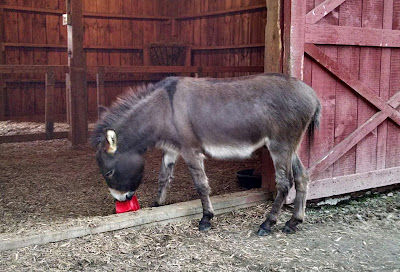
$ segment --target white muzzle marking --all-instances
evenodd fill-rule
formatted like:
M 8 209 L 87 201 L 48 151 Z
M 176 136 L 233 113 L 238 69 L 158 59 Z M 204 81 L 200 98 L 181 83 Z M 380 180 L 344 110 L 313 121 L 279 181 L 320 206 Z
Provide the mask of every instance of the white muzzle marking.
M 133 196 L 134 192 L 127 192 L 123 193 L 117 190 L 109 188 L 111 194 L 116 200 L 121 201 L 125 201 Z

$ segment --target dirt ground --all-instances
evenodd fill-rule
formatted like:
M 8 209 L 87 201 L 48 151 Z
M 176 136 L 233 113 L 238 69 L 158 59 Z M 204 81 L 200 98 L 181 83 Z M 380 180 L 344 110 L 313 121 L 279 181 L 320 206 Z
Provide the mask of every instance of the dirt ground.
M 204 233 L 197 230 L 197 220 L 140 229 L 128 229 L 38 246 L 33 246 L 10 251 L 0 252 L 0 271 L 184 271 L 393 271 L 400 272 L 400 190 L 383 193 L 371 193 L 363 197 L 349 200 L 336 206 L 308 206 L 306 222 L 301 225 L 298 232 L 292 235 L 283 234 L 280 230 L 290 215 L 290 208 L 285 208 L 272 235 L 265 237 L 257 237 L 256 232 L 271 204 L 270 203 L 214 217 L 212 230 Z M 114 203 L 95 165 L 93 149 L 86 145 L 74 150 L 70 149 L 66 140 L 0 144 L 0 239 L 4 239 L 86 224 L 89 219 L 101 219 L 101 216 L 114 213 Z M 259 166 L 257 155 L 254 159 L 240 162 L 206 160 L 206 168 L 214 195 L 242 190 L 236 182 L 235 174 L 238 170 Z M 137 193 L 141 207 L 147 206 L 154 200 L 157 176 L 161 161 L 161 152 L 151 151 L 146 158 L 145 180 Z M 170 203 L 198 198 L 182 160 L 177 167 L 176 176 L 168 197 Z
M 61 229 L 67 226 L 81 226 L 92 219 L 115 213 L 115 204 L 99 171 L 95 159 L 95 151 L 88 145 L 82 146 L 76 149 L 71 149 L 67 140 L 55 140 L 51 141 L 40 141 L 20 143 L 0 144 L 0 240 L 14 236 L 32 234 Z M 213 195 L 235 192 L 245 190 L 238 185 L 236 177 L 236 172 L 243 169 L 259 167 L 260 160 L 257 154 L 252 159 L 241 161 L 224 161 L 206 160 L 206 169 Z M 142 183 L 136 193 L 141 207 L 148 207 L 154 202 L 157 189 L 157 180 L 161 162 L 161 150 L 152 150 L 146 154 L 145 176 Z M 167 203 L 173 203 L 197 199 L 198 195 L 190 178 L 189 173 L 183 161 L 179 160 L 175 170 L 175 178 L 170 189 L 167 199 Z M 22 132 L 27 133 L 42 132 L 45 127 L 41 124 L 6 122 L 0 122 L 0 135 L 9 135 Z M 64 124 L 56 124 L 56 129 L 68 129 Z
M 39 246 L 29 247 L 0 253 L 0 270 L 5 271 L 144 271 L 362 271 L 400 271 L 400 191 L 387 194 L 377 194 L 334 207 L 309 208 L 307 212 L 307 220 L 296 234 L 287 235 L 280 232 L 285 220 L 289 217 L 289 210 L 284 211 L 273 234 L 267 237 L 259 237 L 255 234 L 259 224 L 263 219 L 267 204 L 218 216 L 213 221 L 213 228 L 205 233 L 197 231 L 197 221 L 193 221 L 146 228 L 139 230 L 129 229 L 101 234 Z

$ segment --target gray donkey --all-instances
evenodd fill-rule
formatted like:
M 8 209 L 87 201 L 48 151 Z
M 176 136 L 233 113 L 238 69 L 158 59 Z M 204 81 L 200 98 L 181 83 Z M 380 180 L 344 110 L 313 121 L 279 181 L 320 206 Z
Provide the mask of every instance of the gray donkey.
M 178 157 L 182 156 L 188 167 L 203 206 L 203 216 L 199 224 L 199 230 L 207 230 L 211 228 L 210 220 L 215 216 L 209 196 L 210 190 L 203 163 L 205 155 L 215 158 L 248 158 L 256 150 L 264 146 L 268 148 L 274 163 L 277 187 L 277 195 L 269 215 L 261 225 L 258 234 L 265 235 L 270 233 L 290 188 L 295 184 L 296 192 L 293 215 L 284 227 L 283 232 L 295 232 L 297 225 L 303 221 L 309 177 L 296 152 L 307 127 L 311 136 L 319 123 L 321 105 L 313 89 L 301 81 L 281 74 L 262 74 L 250 76 L 220 79 L 181 77 L 169 77 L 153 85 L 149 85 L 139 90 L 129 92 L 114 103 L 110 109 L 106 109 L 94 130 L 91 141 L 97 151 L 96 156 L 99 167 L 113 197 L 120 201 L 130 200 L 141 181 L 144 165 L 143 155 L 149 147 L 158 147 L 164 151 L 158 183 L 158 192 L 155 205 L 164 205 L 168 186 L 171 181 L 175 163 Z

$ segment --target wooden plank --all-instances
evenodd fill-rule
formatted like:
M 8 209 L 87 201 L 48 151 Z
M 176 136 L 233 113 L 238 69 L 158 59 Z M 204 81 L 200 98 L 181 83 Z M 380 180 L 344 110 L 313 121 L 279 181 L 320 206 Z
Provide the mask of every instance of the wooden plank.
M 381 58 L 380 63 L 381 66 L 380 71 L 380 91 L 379 95 L 384 101 L 388 100 L 390 93 L 390 81 L 391 59 L 391 48 L 382 48 Z M 377 165 L 377 169 L 384 169 L 386 166 L 386 156 L 388 132 L 388 126 L 387 122 L 383 122 L 377 129 Z M 385 29 L 392 29 L 393 19 L 393 0 L 385 0 L 384 3 L 383 9 L 382 27 Z
M 82 8 L 82 2 L 79 0 L 66 0 L 70 7 L 66 9 L 71 15 L 71 25 L 67 25 L 68 31 L 68 42 L 70 83 L 68 83 L 70 87 L 69 97 L 70 109 L 70 138 L 72 146 L 87 143 L 88 124 L 87 111 L 87 95 L 86 72 L 85 59 L 83 49 L 83 43 L 82 39 L 83 35 Z
M 111 19 L 115 19 L 124 20 L 124 19 L 129 20 L 133 20 L 154 21 L 167 21 L 171 19 L 171 17 L 167 16 L 144 15 L 132 15 L 113 13 L 115 14 L 107 13 L 87 12 L 83 12 L 83 17 L 100 18 Z
M 360 126 L 347 137 L 321 157 L 318 161 L 313 164 L 308 170 L 311 176 L 311 177 L 315 177 L 326 169 L 358 143 L 367 135 L 377 127 L 377 126 L 387 119 L 387 115 L 382 111 L 375 114 L 366 122 Z M 391 107 L 395 108 L 399 107 L 400 103 L 400 90 L 387 102 Z
M 53 9 L 51 9 L 35 8 L 23 6 L 5 5 L 0 5 L 0 8 L 2 8 L 5 10 L 16 11 L 20 11 L 33 13 L 37 13 L 52 14 L 61 15 L 64 13 L 63 10 Z
M 70 115 L 71 117 L 71 104 L 70 100 L 71 94 L 71 80 L 70 75 L 71 74 L 67 73 L 65 75 L 65 87 L 66 93 L 65 91 L 66 103 L 66 118 L 67 124 L 71 125 Z
M 98 119 L 100 119 L 100 106 L 106 106 L 106 102 L 105 83 L 105 76 L 104 67 L 99 67 L 97 75 L 97 97 L 98 115 Z
M 393 167 L 395 168 L 390 168 L 360 173 L 338 177 L 336 177 L 313 181 L 309 185 L 309 190 L 307 196 L 307 200 L 324 198 L 327 197 L 336 196 L 369 189 L 392 185 L 400 183 L 399 179 L 400 173 L 400 167 Z M 286 203 L 288 204 L 294 202 L 295 192 L 292 188 L 289 194 Z
M 260 5 L 256 5 L 247 7 L 239 7 L 228 9 L 218 10 L 208 11 L 204 11 L 198 14 L 189 14 L 187 15 L 173 17 L 177 20 L 184 20 L 201 18 L 218 16 L 222 16 L 230 14 L 230 15 L 239 13 L 256 11 L 259 10 L 265 10 L 266 8 L 265 4 L 258 4 Z
M 38 133 L 36 134 L 28 134 L 16 135 L 0 136 L 0 144 L 6 143 L 25 142 L 34 141 L 45 140 L 49 139 L 46 137 L 48 137 L 46 133 Z M 53 134 L 53 138 L 51 139 L 63 139 L 68 137 L 68 132 L 54 132 Z
M 109 20 L 104 18 L 99 18 L 97 19 L 98 29 L 97 34 L 99 47 L 106 47 L 110 46 Z M 98 61 L 98 65 L 109 65 L 110 60 L 109 59 L 109 55 L 108 51 L 98 51 L 97 54 Z M 106 12 L 108 11 L 108 7 L 109 1 L 105 0 L 97 0 L 97 6 L 96 4 L 97 12 Z
M 193 201 L 184 202 L 153 208 L 147 208 L 132 212 L 106 216 L 102 222 L 95 226 L 87 227 L 79 227 L 67 229 L 57 232 L 51 232 L 37 235 L 18 238 L 12 240 L 0 241 L 0 251 L 35 245 L 61 241 L 104 232 L 113 231 L 126 228 L 139 228 L 147 226 L 158 225 L 202 218 L 202 208 L 199 200 Z M 218 196 L 212 196 L 210 199 L 214 209 L 215 215 L 231 212 L 240 209 L 255 206 L 264 203 L 270 198 L 269 195 L 263 192 L 248 191 Z
M 359 80 L 368 87 L 371 92 L 378 97 L 379 96 L 381 64 L 381 48 L 376 48 L 364 47 L 360 49 L 360 71 Z M 375 129 L 358 143 L 356 149 L 356 173 L 365 172 L 375 170 L 377 166 L 377 129 Z M 364 27 L 380 29 L 382 28 L 383 14 L 383 1 L 363 0 L 362 11 L 362 26 Z M 376 111 L 375 107 L 371 105 L 363 99 L 359 97 L 357 106 L 358 108 L 358 113 L 357 118 L 359 126 L 369 119 Z
M 46 139 L 51 139 L 53 138 L 54 128 L 54 120 L 55 92 L 55 76 L 54 69 L 49 68 L 48 72 L 46 73 L 45 92 L 45 127 Z
M 347 0 L 325 0 L 325 1 L 316 6 L 315 8 L 306 14 L 306 23 L 309 24 L 314 24 L 320 20 L 344 2 Z
M 0 65 L 0 73 L 6 74 L 25 73 L 31 73 L 33 72 L 44 73 L 47 71 L 48 65 L 12 65 L 6 64 L 8 65 Z M 68 66 L 60 65 L 51 65 L 56 70 L 54 71 L 63 73 L 68 71 Z
M 354 77 L 352 73 L 322 52 L 319 48 L 314 45 L 310 44 L 305 44 L 305 52 L 324 67 L 326 69 L 336 76 L 368 101 L 376 107 L 384 112 L 396 123 L 400 126 L 400 113 L 388 105 L 382 99 L 377 96 L 364 84 Z
M 4 21 L 5 23 L 4 13 L 4 9 L 0 8 L 0 64 L 5 64 L 6 59 L 5 56 L 5 50 L 4 46 L 5 38 L 5 28 Z
M 287 28 L 291 29 L 289 33 L 286 32 L 285 35 L 289 35 L 286 39 L 287 42 L 285 51 L 286 57 L 283 58 L 287 61 L 283 64 L 286 66 L 286 70 L 289 75 L 297 78 L 303 80 L 304 54 L 304 44 L 305 22 L 306 4 L 306 0 L 299 0 L 297 1 L 292 1 L 290 8 L 290 17 L 287 22 L 288 23 Z
M 329 25 L 318 25 L 306 25 L 305 32 L 305 42 L 308 43 L 321 44 L 344 45 L 366 46 L 381 47 L 393 47 L 397 48 L 400 47 L 400 30 L 383 29 L 379 29 L 368 27 L 335 26 Z
M 400 128 L 396 124 L 392 122 L 388 122 L 388 128 L 386 158 L 386 167 L 400 166 L 400 144 Z M 391 57 L 390 64 L 391 68 L 390 75 L 390 87 L 389 91 L 390 95 L 392 95 L 400 90 L 400 49 L 391 49 Z M 393 1 L 393 13 L 392 28 L 396 30 L 400 30 L 400 1 Z
M 243 44 L 227 45 L 223 45 L 205 46 L 199 46 L 197 45 L 192 47 L 192 50 L 196 51 L 215 50 L 237 49 L 254 48 L 261 48 L 265 46 L 265 44 L 263 43 L 256 43 L 252 44 L 250 43 L 248 44 Z
M 0 64 L 6 64 L 5 49 L 3 45 L 5 41 L 4 17 L 4 9 L 0 8 Z M 0 75 L 0 120 L 5 120 L 5 116 L 6 112 L 5 108 L 6 106 L 6 84 L 4 80 L 3 79 L 3 75 Z
M 334 144 L 337 145 L 355 130 L 358 126 L 357 117 L 357 94 L 351 91 L 349 87 L 339 81 L 336 88 L 335 130 L 335 135 Z M 339 25 L 352 26 L 354 27 L 361 26 L 361 14 L 362 0 L 345 1 L 340 7 L 339 16 Z M 343 47 L 338 47 L 338 64 L 347 66 L 353 73 L 355 75 L 359 75 L 360 47 L 341 46 Z M 341 176 L 355 173 L 356 169 L 356 147 L 353 147 L 336 161 L 333 166 L 333 176 Z

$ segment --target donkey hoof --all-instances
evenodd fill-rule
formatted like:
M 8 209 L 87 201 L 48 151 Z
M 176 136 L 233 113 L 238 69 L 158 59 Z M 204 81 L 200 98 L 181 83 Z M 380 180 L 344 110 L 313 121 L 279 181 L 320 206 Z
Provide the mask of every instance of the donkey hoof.
M 272 231 L 270 229 L 266 229 L 260 228 L 258 231 L 258 236 L 265 236 L 270 235 Z
M 297 230 L 297 228 L 295 226 L 291 227 L 288 225 L 286 223 L 282 230 L 283 233 L 292 234 L 296 232 Z
M 207 222 L 201 222 L 199 225 L 199 231 L 207 231 L 211 229 L 211 223 Z

